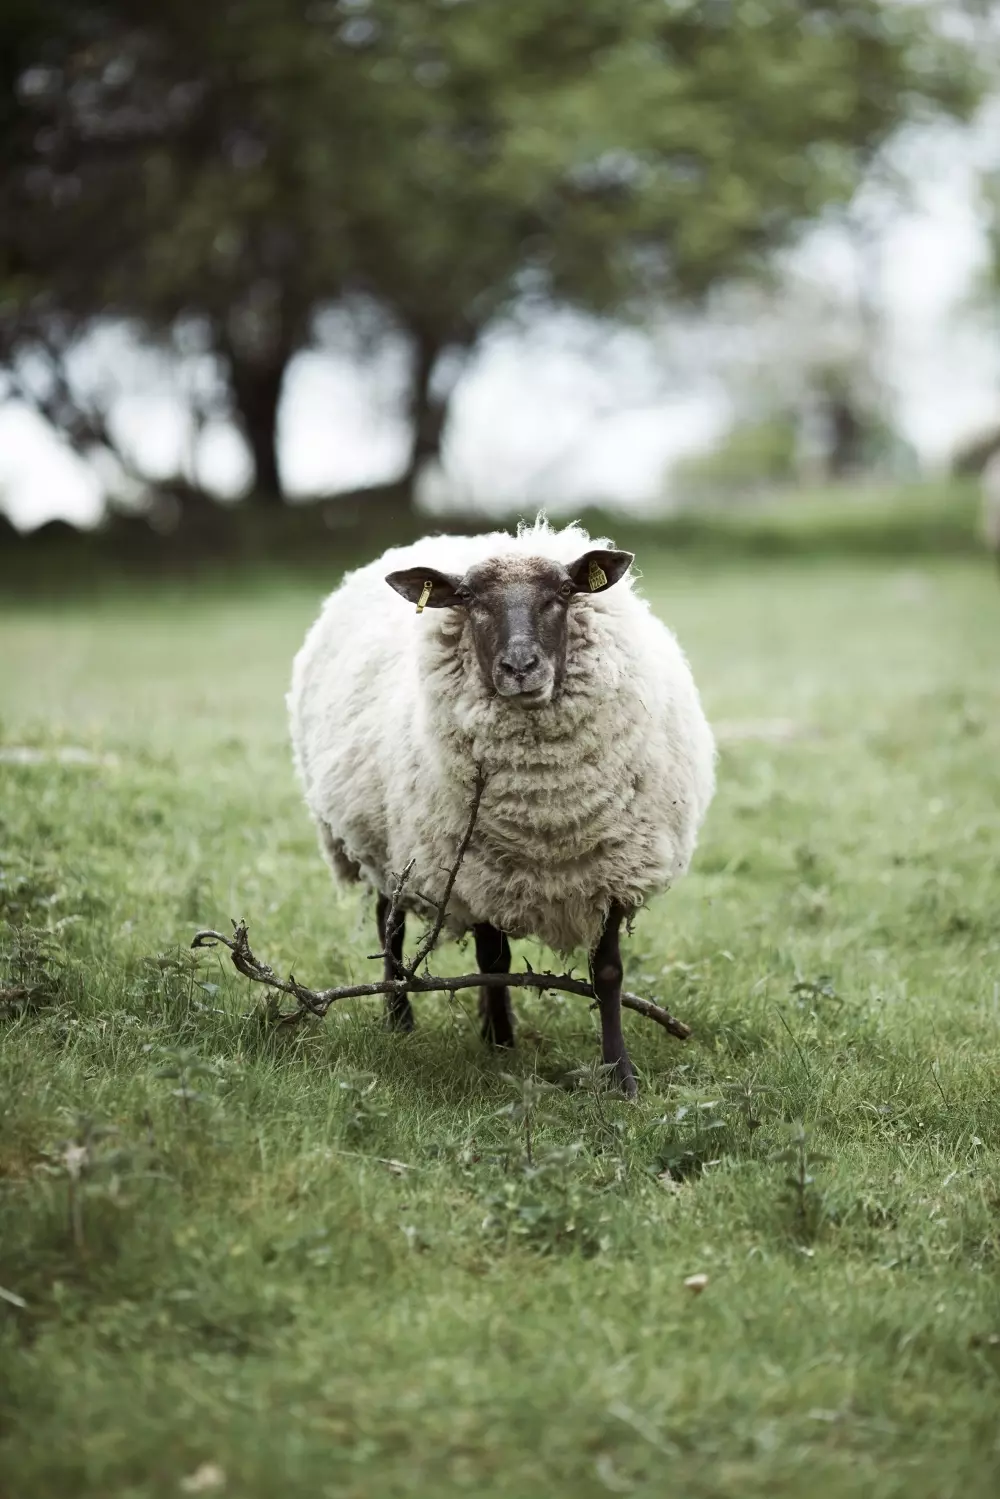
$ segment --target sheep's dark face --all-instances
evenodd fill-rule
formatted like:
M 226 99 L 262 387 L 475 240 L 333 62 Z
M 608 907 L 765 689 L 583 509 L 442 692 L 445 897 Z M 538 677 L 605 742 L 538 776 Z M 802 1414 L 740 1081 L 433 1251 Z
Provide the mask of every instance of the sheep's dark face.
M 559 694 L 565 671 L 569 609 L 576 594 L 606 591 L 626 573 L 634 558 L 629 552 L 593 549 L 568 567 L 546 559 L 504 555 L 478 564 L 461 577 L 430 569 L 413 568 L 388 575 L 387 583 L 419 608 L 460 608 L 467 613 L 481 673 L 488 688 L 520 707 L 543 707 Z

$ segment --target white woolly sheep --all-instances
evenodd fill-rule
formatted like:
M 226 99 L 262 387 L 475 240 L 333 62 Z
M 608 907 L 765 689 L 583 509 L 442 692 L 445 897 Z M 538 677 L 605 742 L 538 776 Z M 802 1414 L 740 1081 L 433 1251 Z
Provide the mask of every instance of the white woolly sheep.
M 288 701 L 296 765 L 325 855 L 337 877 L 367 881 L 378 895 L 376 913 L 389 979 L 402 952 L 404 908 L 427 910 L 426 895 L 438 900 L 466 828 L 479 766 L 487 777 L 475 827 L 449 902 L 447 929 L 456 935 L 472 928 L 480 972 L 510 972 L 510 937 L 535 937 L 563 953 L 586 947 L 601 1016 L 603 1055 L 630 1096 L 636 1085 L 621 1031 L 620 926 L 644 901 L 686 871 L 714 788 L 714 744 L 689 667 L 673 635 L 634 590 L 630 554 L 589 538 L 579 525 L 553 529 L 542 519 L 512 535 L 439 536 L 397 549 L 347 576 L 328 600 L 296 658 Z M 484 1037 L 503 1046 L 514 1042 L 509 990 L 484 988 L 479 999 Z M 385 931 L 393 875 L 413 860 L 413 873 L 390 932 Z M 388 1023 L 409 1030 L 414 1020 L 405 994 L 387 1001 Z

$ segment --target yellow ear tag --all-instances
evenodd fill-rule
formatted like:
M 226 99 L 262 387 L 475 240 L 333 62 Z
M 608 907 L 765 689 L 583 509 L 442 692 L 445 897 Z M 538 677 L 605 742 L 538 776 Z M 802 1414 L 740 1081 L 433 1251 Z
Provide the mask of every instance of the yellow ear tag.
M 592 560 L 589 565 L 588 576 L 588 582 L 590 591 L 596 591 L 606 586 L 608 581 L 607 576 L 604 571 L 596 561 Z
M 431 581 L 425 581 L 415 609 L 418 614 L 422 613 L 431 595 L 433 586 Z

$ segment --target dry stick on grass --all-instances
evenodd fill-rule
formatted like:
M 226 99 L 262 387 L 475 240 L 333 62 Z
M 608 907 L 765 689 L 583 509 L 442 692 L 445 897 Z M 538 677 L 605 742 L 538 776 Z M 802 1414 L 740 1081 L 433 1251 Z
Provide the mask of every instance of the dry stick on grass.
M 478 767 L 469 821 L 440 902 L 419 897 L 437 910 L 436 919 L 412 963 L 399 963 L 395 979 L 316 990 L 301 984 L 290 974 L 288 980 L 281 980 L 271 967 L 257 958 L 250 948 L 246 921 L 234 922 L 232 939 L 210 928 L 197 931 L 191 944 L 194 949 L 222 944 L 229 949 L 234 967 L 248 979 L 294 997 L 299 1007 L 278 1017 L 281 1024 L 297 1023 L 308 1015 L 323 1017 L 331 1006 L 340 1000 L 391 994 L 400 996 L 431 992 L 450 992 L 479 987 L 513 987 L 574 994 L 597 1003 L 593 987 L 569 973 L 557 974 L 549 972 L 472 973 L 456 977 L 419 976 L 417 971 L 435 948 L 444 926 L 448 905 L 462 861 L 471 842 L 486 781 L 483 769 Z M 622 993 L 622 1005 L 654 1021 L 678 1039 L 687 1040 L 692 1030 L 657 1003 L 630 993 Z M 411 862 L 394 882 L 388 916 L 394 916 L 413 866 Z M 386 949 L 390 942 L 391 920 L 386 920 Z
M 473 973 L 455 977 L 433 976 L 388 980 L 316 990 L 301 984 L 291 974 L 287 981 L 280 979 L 270 966 L 256 958 L 249 946 L 246 921 L 233 922 L 234 931 L 232 939 L 212 929 L 199 930 L 193 939 L 192 947 L 208 947 L 220 943 L 229 949 L 235 968 L 250 980 L 291 995 L 298 1002 L 299 1008 L 280 1015 L 280 1023 L 294 1023 L 311 1014 L 322 1018 L 333 1004 L 341 1000 L 389 994 L 414 994 L 436 992 L 450 992 L 479 987 L 512 987 L 569 993 L 595 1001 L 593 986 L 567 973 L 557 974 L 549 972 Z M 678 1039 L 687 1040 L 692 1030 L 659 1004 L 630 993 L 622 993 L 622 1005 L 656 1022 Z

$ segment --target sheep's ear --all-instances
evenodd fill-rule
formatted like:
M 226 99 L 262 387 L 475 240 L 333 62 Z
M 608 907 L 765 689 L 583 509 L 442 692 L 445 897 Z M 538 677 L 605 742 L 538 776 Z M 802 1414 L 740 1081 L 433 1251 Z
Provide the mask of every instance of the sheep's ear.
M 586 553 L 568 567 L 567 571 L 578 592 L 593 593 L 605 591 L 621 579 L 634 561 L 634 555 L 626 551 L 596 549 Z
M 430 568 L 409 568 L 386 575 L 385 581 L 406 600 L 416 605 L 419 611 L 425 607 L 438 608 L 459 606 L 461 602 L 457 595 L 457 590 L 461 582 L 461 578 Z

